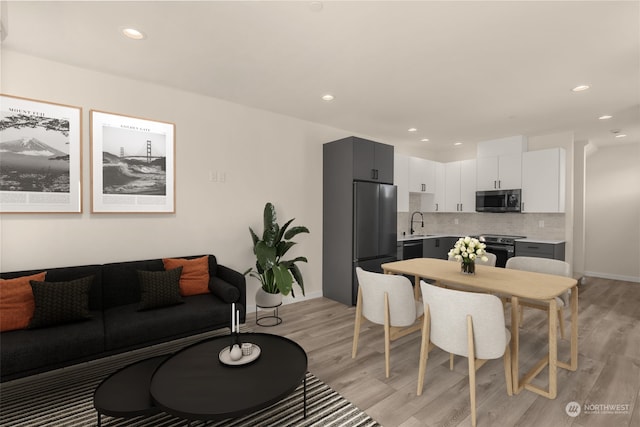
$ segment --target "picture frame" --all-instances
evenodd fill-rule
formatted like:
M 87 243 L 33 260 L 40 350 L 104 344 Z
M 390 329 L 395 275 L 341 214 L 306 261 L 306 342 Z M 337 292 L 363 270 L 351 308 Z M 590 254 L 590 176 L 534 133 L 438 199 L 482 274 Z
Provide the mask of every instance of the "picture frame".
M 82 213 L 82 108 L 74 106 L 4 94 L 0 94 L 0 213 Z
M 175 124 L 95 110 L 90 110 L 91 144 L 91 212 L 96 213 L 175 213 Z

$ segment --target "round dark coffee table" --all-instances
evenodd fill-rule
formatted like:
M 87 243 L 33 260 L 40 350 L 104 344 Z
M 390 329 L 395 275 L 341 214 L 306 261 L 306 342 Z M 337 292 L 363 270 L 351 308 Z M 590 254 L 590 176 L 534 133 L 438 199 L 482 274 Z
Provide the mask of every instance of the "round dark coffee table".
M 237 417 L 249 414 L 272 405 L 290 394 L 301 384 L 305 385 L 303 410 L 306 417 L 306 384 L 307 356 L 304 350 L 296 343 L 286 338 L 275 335 L 256 333 L 240 334 L 241 341 L 256 344 L 262 349 L 258 358 L 250 364 L 238 366 L 226 366 L 219 361 L 219 353 L 231 343 L 229 336 L 211 338 L 183 349 L 165 360 L 157 369 L 151 380 L 150 393 L 156 408 L 173 415 L 190 420 L 218 420 Z
M 168 356 L 162 355 L 137 362 L 120 369 L 103 380 L 95 391 L 93 399 L 95 408 L 98 413 L 97 425 L 101 427 L 101 414 L 114 417 L 129 418 L 145 415 L 151 415 L 160 411 L 154 406 L 149 391 L 151 379 L 156 369 Z

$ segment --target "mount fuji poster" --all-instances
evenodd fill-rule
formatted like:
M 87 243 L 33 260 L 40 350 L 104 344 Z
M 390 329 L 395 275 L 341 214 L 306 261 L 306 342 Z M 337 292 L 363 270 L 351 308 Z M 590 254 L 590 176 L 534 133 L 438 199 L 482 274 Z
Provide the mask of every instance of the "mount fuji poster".
M 71 212 L 78 213 L 82 211 L 81 194 L 81 108 L 4 95 L 0 95 L 0 213 L 40 213 Z

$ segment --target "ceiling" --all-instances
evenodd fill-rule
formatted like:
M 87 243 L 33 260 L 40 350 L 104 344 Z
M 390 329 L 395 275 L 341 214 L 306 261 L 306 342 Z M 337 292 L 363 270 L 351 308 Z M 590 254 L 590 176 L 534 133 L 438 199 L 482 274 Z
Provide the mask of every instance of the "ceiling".
M 148 81 L 332 126 L 409 149 L 451 150 L 454 142 L 468 143 L 520 134 L 531 136 L 573 131 L 577 140 L 588 140 L 598 146 L 640 141 L 640 1 L 496 1 L 441 2 L 423 1 L 297 1 L 95 2 L 7 2 L 2 3 L 3 48 L 107 73 Z M 119 31 L 125 27 L 134 27 L 146 33 L 145 40 L 127 40 Z M 576 93 L 570 90 L 580 84 L 590 85 L 591 89 Z M 331 103 L 320 99 L 326 92 L 336 96 Z M 598 120 L 604 113 L 614 116 L 608 120 Z M 617 139 L 612 130 L 628 135 Z

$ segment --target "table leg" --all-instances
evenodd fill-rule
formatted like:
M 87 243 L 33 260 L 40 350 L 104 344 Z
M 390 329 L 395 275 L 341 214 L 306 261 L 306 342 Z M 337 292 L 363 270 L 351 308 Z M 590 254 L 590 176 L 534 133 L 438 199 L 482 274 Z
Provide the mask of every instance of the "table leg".
M 305 377 L 303 381 L 303 416 L 306 420 L 307 412 L 307 398 L 306 379 L 306 374 Z
M 571 371 L 576 371 L 578 366 L 578 286 L 574 286 L 571 293 L 571 298 L 570 302 L 571 310 L 571 354 L 570 367 Z
M 550 300 L 549 307 L 549 399 L 555 399 L 557 395 L 557 304 L 555 298 Z
M 100 412 L 98 412 L 97 417 L 98 418 L 97 423 L 97 427 L 101 427 L 101 416 Z
M 414 283 L 414 297 L 417 302 L 418 300 L 419 302 L 421 293 L 420 284 L 421 279 L 420 276 L 415 276 Z
M 517 394 L 521 391 L 519 377 L 519 305 L 518 298 L 514 296 L 511 296 L 511 339 L 512 343 L 511 348 L 512 378 L 513 384 L 513 393 Z

